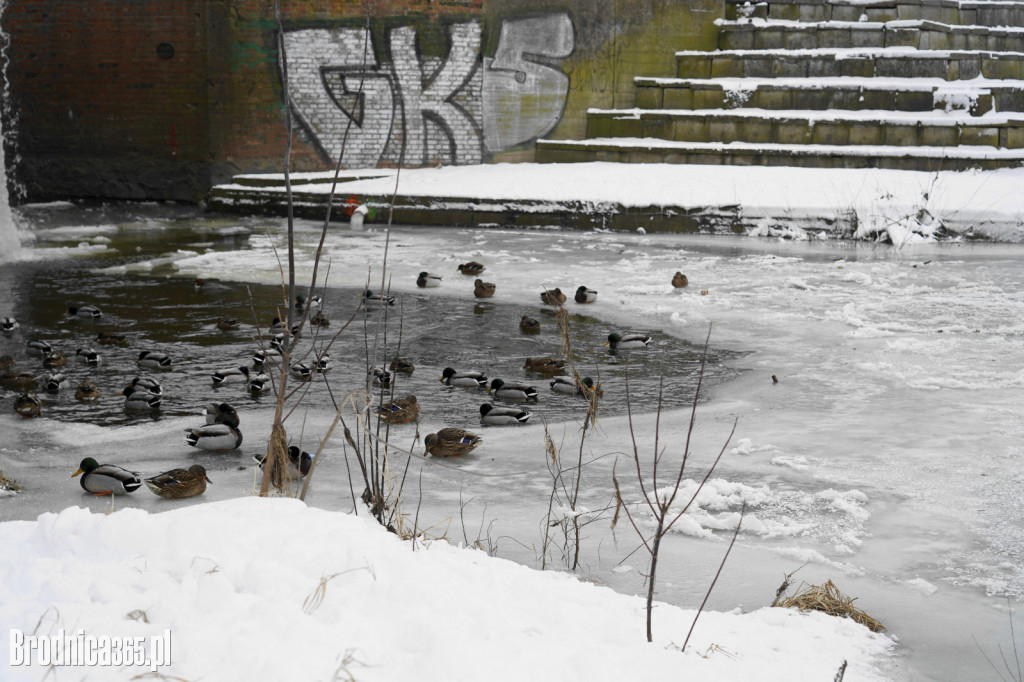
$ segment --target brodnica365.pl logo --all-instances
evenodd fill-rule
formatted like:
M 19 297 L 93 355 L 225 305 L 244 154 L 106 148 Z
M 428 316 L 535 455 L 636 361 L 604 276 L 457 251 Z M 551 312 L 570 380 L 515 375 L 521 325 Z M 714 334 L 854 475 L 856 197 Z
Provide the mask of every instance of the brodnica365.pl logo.
M 164 635 L 145 637 L 115 637 L 86 635 L 84 630 L 80 629 L 74 634 L 66 634 L 64 629 L 58 629 L 56 635 L 43 636 L 27 635 L 20 629 L 10 629 L 10 666 L 42 665 L 51 666 L 149 666 L 152 672 L 156 672 L 158 667 L 171 664 L 171 630 L 164 630 Z

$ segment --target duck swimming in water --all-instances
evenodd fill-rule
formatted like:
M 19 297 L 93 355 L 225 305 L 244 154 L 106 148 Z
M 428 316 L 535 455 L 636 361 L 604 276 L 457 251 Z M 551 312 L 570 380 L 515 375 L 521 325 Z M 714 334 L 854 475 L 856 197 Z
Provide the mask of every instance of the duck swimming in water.
M 687 276 L 677 271 L 674 275 L 671 282 L 674 288 L 683 288 L 689 285 Z
M 129 385 L 121 392 L 125 397 L 124 408 L 126 412 L 149 412 L 160 409 L 162 401 L 161 395 L 152 393 L 144 388 L 133 385 Z
M 450 386 L 477 388 L 487 385 L 487 377 L 482 372 L 474 371 L 457 371 L 451 367 L 447 367 L 443 370 L 442 377 L 438 380 Z
M 626 349 L 635 349 L 646 348 L 650 342 L 652 337 L 648 335 L 632 333 L 612 333 L 608 335 L 605 346 L 610 346 L 611 350 Z
M 488 425 L 514 425 L 525 424 L 531 416 L 530 412 L 520 408 L 499 406 L 488 403 L 483 403 L 480 407 L 480 419 L 483 424 Z
M 96 366 L 100 364 L 101 357 L 98 352 L 91 348 L 79 348 L 76 352 L 76 357 L 80 363 L 82 363 L 88 366 Z
M 149 350 L 141 351 L 136 362 L 143 367 L 154 369 L 169 369 L 172 363 L 171 358 L 165 354 Z
M 520 330 L 524 333 L 531 334 L 539 333 L 541 330 L 541 326 L 538 320 L 534 318 L 525 315 L 521 317 L 519 325 Z
M 212 382 L 214 386 L 218 386 L 233 383 L 244 383 L 248 381 L 250 371 L 248 367 L 244 366 L 216 371 L 212 376 Z
M 69 316 L 88 321 L 94 321 L 98 320 L 103 316 L 101 311 L 97 306 L 87 304 L 79 307 L 72 306 L 67 309 L 67 313 Z
M 0 323 L 0 332 L 7 334 L 12 333 L 19 328 L 20 325 L 14 317 L 4 317 Z
M 488 392 L 493 394 L 499 398 L 509 400 L 536 400 L 538 394 L 536 388 L 525 384 L 515 383 L 508 383 L 499 378 L 492 379 Z
M 84 379 L 75 391 L 75 398 L 80 402 L 84 402 L 99 399 L 100 393 L 96 385 L 90 379 Z
M 81 461 L 79 468 L 71 477 L 83 476 L 80 480 L 81 487 L 86 491 L 96 495 L 130 494 L 142 486 L 142 479 L 138 474 L 114 465 L 100 465 L 94 458 L 88 457 Z

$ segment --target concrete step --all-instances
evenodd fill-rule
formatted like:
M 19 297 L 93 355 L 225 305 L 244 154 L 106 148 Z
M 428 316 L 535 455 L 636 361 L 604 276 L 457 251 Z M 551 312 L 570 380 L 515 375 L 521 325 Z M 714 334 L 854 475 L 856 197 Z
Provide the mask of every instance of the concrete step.
M 916 20 L 902 20 L 883 23 L 867 22 L 827 21 L 814 23 L 774 20 L 751 20 L 729 21 L 720 20 L 719 48 L 724 50 L 759 49 L 786 49 L 911 47 L 926 50 L 978 50 L 1015 52 L 1024 50 L 1024 27 L 988 27 L 973 25 L 963 26 Z
M 738 142 L 762 144 L 873 145 L 908 147 L 955 147 L 963 145 L 1024 150 L 1024 114 L 1017 116 L 992 115 L 980 117 L 959 114 L 879 111 L 850 112 L 836 111 L 817 112 L 788 110 L 772 111 L 755 109 L 663 110 L 593 110 L 588 111 L 587 138 L 655 138 L 679 142 L 724 143 Z
M 786 166 L 824 168 L 879 168 L 926 171 L 982 169 L 986 170 L 1024 165 L 1024 150 L 1009 150 L 986 147 L 886 147 L 855 145 L 775 144 L 678 142 L 649 138 L 599 138 L 579 141 L 537 140 L 537 160 L 543 163 L 572 163 L 598 161 L 633 163 L 667 163 L 686 164 Z
M 1024 26 L 1024 2 L 1000 1 L 981 1 L 961 2 L 957 0 L 881 0 L 864 2 L 836 0 L 775 0 L 752 3 L 747 0 L 726 0 L 725 18 L 731 20 L 746 18 L 768 18 L 809 22 L 832 21 L 862 21 L 861 17 L 870 22 L 884 22 L 896 20 L 926 20 L 950 24 L 992 26 Z
M 863 77 L 936 78 L 947 80 L 969 80 L 981 77 L 998 80 L 1024 80 L 1024 52 L 960 51 L 917 50 L 910 48 L 834 48 L 815 50 L 748 50 L 676 51 L 677 77 L 702 79 L 717 78 L 779 78 Z
M 741 78 L 697 79 L 636 77 L 634 81 L 637 109 L 730 109 L 744 107 L 773 110 L 790 109 L 825 110 L 829 109 L 914 111 L 959 110 L 978 116 L 994 111 L 1024 111 L 1024 81 L 1007 81 L 976 79 L 969 82 L 951 82 L 936 78 L 909 79 L 840 77 L 836 78 Z

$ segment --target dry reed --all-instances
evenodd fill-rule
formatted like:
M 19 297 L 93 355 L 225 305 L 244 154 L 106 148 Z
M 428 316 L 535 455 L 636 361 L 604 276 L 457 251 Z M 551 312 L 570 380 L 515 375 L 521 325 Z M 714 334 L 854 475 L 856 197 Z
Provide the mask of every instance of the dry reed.
M 802 611 L 813 610 L 820 611 L 832 616 L 846 617 L 868 628 L 873 632 L 879 632 L 886 629 L 879 621 L 852 605 L 855 599 L 842 594 L 832 581 L 828 580 L 824 585 L 810 585 L 801 582 L 801 588 L 792 596 L 784 598 L 778 601 L 777 606 L 785 608 L 796 608 Z

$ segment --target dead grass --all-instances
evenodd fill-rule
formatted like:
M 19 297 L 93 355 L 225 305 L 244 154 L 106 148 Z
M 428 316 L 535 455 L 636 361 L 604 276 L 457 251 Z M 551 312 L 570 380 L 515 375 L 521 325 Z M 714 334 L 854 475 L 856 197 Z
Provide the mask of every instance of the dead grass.
M 873 632 L 879 632 L 885 630 L 884 626 L 878 621 L 853 605 L 855 599 L 842 594 L 830 579 L 824 585 L 809 585 L 803 582 L 795 595 L 779 599 L 775 605 L 786 608 L 796 608 L 802 611 L 811 610 L 821 611 L 829 615 L 840 617 L 846 617 L 868 628 Z
M 21 486 L 12 479 L 8 477 L 0 469 L 0 490 L 4 490 L 17 491 L 21 490 Z

